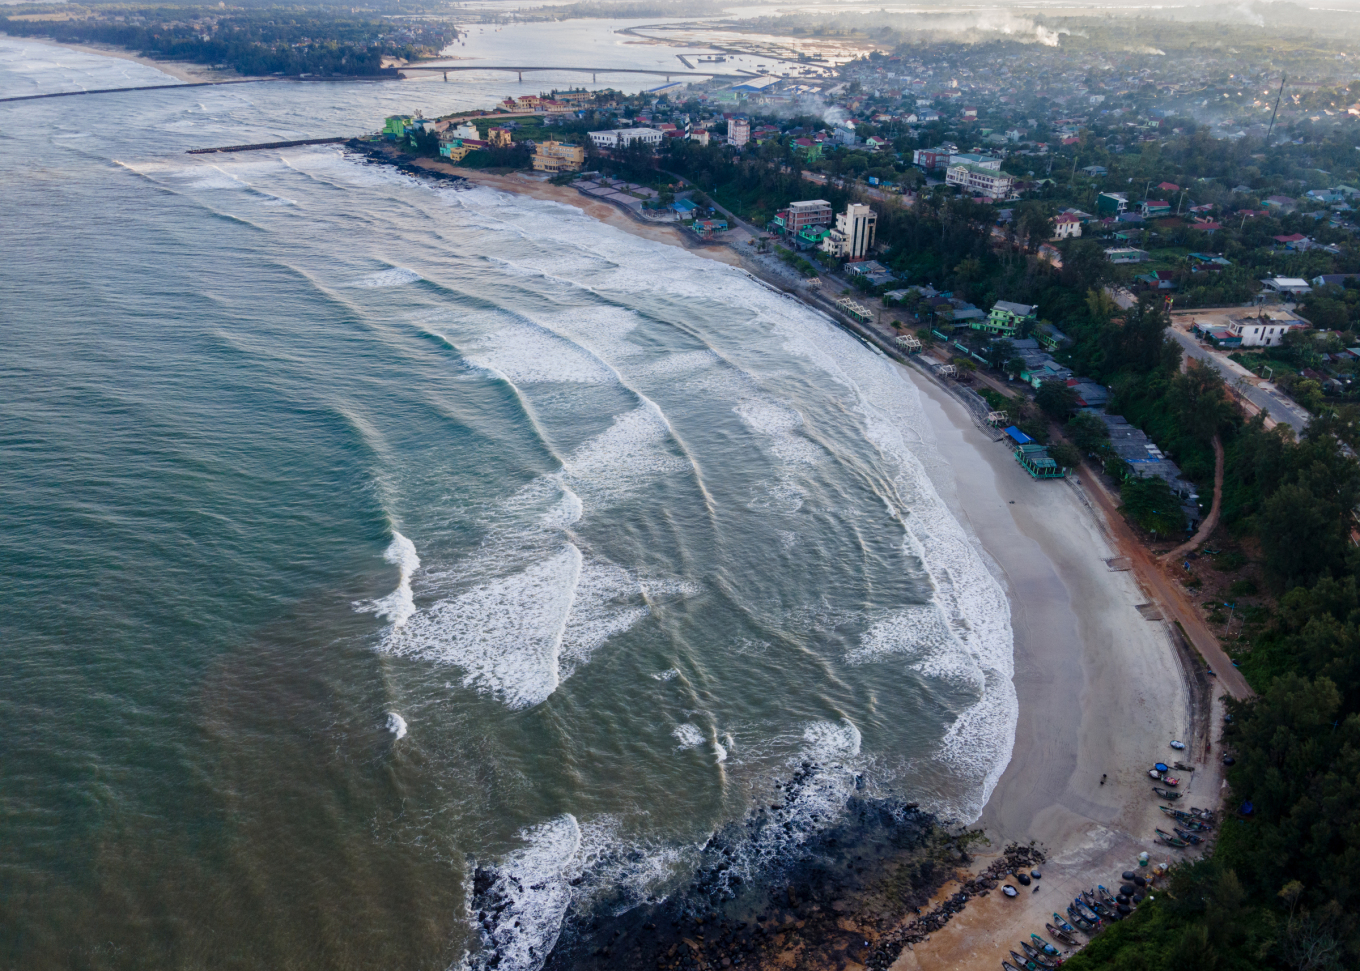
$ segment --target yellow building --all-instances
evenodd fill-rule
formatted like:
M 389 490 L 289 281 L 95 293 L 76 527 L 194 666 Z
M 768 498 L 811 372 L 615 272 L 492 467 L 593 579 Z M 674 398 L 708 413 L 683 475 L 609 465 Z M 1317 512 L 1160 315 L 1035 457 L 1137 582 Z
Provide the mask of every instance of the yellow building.
M 585 149 L 581 146 L 562 143 L 552 140 L 537 144 L 533 160 L 533 170 L 556 173 L 579 170 L 585 161 Z
M 507 129 L 499 127 L 488 128 L 486 140 L 491 146 L 499 148 L 509 148 L 512 144 L 511 132 Z
M 440 155 L 455 163 L 460 161 L 475 149 L 471 146 L 466 146 L 460 138 L 441 139 L 440 150 Z

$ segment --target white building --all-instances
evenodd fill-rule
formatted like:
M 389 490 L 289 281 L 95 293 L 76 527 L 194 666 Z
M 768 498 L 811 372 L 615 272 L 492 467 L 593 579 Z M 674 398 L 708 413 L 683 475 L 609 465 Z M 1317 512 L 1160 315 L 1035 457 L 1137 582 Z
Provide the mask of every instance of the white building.
M 1011 194 L 1013 183 L 1012 177 L 1001 172 L 968 164 L 955 164 L 951 163 L 946 172 L 946 184 L 959 186 L 970 192 L 994 199 L 1005 199 Z
M 1242 347 L 1276 346 L 1281 343 L 1284 335 L 1292 328 L 1306 326 L 1305 322 L 1295 319 L 1275 319 L 1267 315 L 1229 319 L 1228 332 L 1234 337 L 1240 338 Z
M 1002 160 L 999 158 L 969 153 L 956 153 L 951 154 L 948 165 L 962 164 L 969 165 L 981 169 L 999 172 Z
M 866 205 L 851 203 L 845 212 L 836 216 L 836 225 L 823 240 L 821 246 L 822 250 L 834 256 L 854 260 L 863 259 L 871 249 L 875 240 L 877 215 L 872 208 Z
M 454 129 L 453 136 L 460 139 L 470 139 L 477 140 L 481 138 L 477 128 L 473 124 L 465 122 Z
M 649 146 L 654 147 L 660 144 L 665 136 L 662 131 L 649 128 L 632 128 L 590 132 L 589 136 L 596 147 L 608 149 L 626 146 L 636 141 L 640 141 Z
M 750 124 L 748 119 L 739 117 L 728 118 L 727 141 L 729 145 L 739 148 L 747 144 L 750 139 Z
M 688 139 L 702 146 L 706 146 L 709 144 L 710 134 L 707 129 L 697 128 L 690 131 L 688 135 Z
M 1054 217 L 1055 239 L 1064 239 L 1082 236 L 1081 220 L 1077 215 L 1065 213 Z
M 1312 288 L 1307 281 L 1301 278 L 1275 277 L 1261 280 L 1261 282 L 1266 289 L 1272 292 L 1297 296 L 1312 293 Z

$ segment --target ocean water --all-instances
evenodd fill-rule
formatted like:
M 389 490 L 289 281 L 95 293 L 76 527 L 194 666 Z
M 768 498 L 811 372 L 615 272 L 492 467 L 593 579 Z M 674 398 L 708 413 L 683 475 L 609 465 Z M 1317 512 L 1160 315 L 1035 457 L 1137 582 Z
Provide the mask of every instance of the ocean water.
M 907 797 L 960 820 L 975 817 L 1008 759 L 1015 721 L 1008 603 L 921 469 L 930 441 L 916 392 L 895 366 L 812 311 L 733 268 L 595 223 L 573 208 L 484 190 L 430 185 L 326 147 L 189 157 L 187 147 L 361 132 L 395 110 L 447 111 L 501 97 L 496 81 L 463 83 L 238 85 L 0 105 L 0 326 L 0 504 L 0 962 L 18 968 L 337 967 L 540 967 L 570 908 L 605 886 L 615 901 L 656 899 L 681 886 L 708 835 L 746 814 L 803 761 L 817 766 L 797 827 L 750 847 L 740 866 L 791 854 L 857 790 Z M 123 61 L 0 38 L 0 95 L 156 81 L 158 71 Z M 469 908 L 473 867 L 488 867 L 510 907 L 480 923 Z

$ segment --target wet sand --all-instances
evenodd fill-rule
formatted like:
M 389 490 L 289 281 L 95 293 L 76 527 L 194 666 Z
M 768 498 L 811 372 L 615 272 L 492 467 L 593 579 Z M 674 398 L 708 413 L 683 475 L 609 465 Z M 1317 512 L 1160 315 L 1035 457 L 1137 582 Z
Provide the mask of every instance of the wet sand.
M 1136 868 L 1138 852 L 1149 851 L 1154 862 L 1173 860 L 1179 852 L 1155 843 L 1155 827 L 1168 828 L 1151 792 L 1147 770 L 1153 762 L 1190 758 L 1168 747 L 1173 737 L 1187 742 L 1193 752 L 1204 752 L 1203 735 L 1218 719 L 1202 718 L 1192 726 L 1190 672 L 1164 621 L 1146 619 L 1135 607 L 1148 601 L 1131 572 L 1112 570 L 1106 561 L 1121 555 L 1077 479 L 1036 482 L 1015 462 L 1008 449 L 977 427 L 960 401 L 929 379 L 907 368 L 918 387 L 937 442 L 926 466 L 939 491 L 987 554 L 1010 599 L 1015 640 L 1015 677 L 1020 709 L 1012 758 L 977 824 L 992 842 L 972 869 L 981 869 L 1006 842 L 1038 842 L 1049 857 L 1037 893 L 1025 887 L 1017 900 L 996 893 L 974 901 L 945 928 L 898 959 L 895 969 L 997 968 L 1008 951 L 1065 908 L 1078 891 L 1101 883 L 1111 887 L 1122 871 Z M 1182 804 L 1216 806 L 1221 779 L 1216 760 L 1200 760 L 1198 773 L 1180 773 L 1189 796 Z
M 124 48 L 106 45 L 84 45 L 60 42 L 40 37 L 22 37 L 22 41 L 35 43 L 132 61 L 154 68 L 185 83 L 234 79 L 241 76 L 232 71 L 222 71 L 187 62 L 159 60 L 140 56 Z

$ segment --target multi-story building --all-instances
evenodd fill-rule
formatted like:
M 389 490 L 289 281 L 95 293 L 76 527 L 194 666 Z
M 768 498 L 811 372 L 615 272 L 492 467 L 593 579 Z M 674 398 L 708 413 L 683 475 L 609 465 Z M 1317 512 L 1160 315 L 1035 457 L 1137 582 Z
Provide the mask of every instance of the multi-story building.
M 804 229 L 813 226 L 830 226 L 835 219 L 831 203 L 819 199 L 791 203 L 785 211 L 784 220 L 785 231 L 795 235 Z
M 441 137 L 439 148 L 440 155 L 454 162 L 460 161 L 473 151 L 476 146 L 465 144 L 463 139 Z
M 1100 216 L 1116 216 L 1126 211 L 1128 207 L 1128 202 L 1126 193 L 1102 192 L 1097 197 L 1096 213 Z
M 948 163 L 951 166 L 957 164 L 966 164 L 981 169 L 993 171 L 1000 171 L 1001 159 L 996 157 L 967 153 L 955 153 L 950 156 Z
M 853 203 L 848 205 L 845 212 L 836 216 L 836 225 L 822 242 L 821 249 L 831 255 L 851 260 L 863 259 L 873 246 L 876 230 L 876 212 L 867 205 Z
M 660 144 L 664 137 L 663 133 L 657 129 L 645 128 L 636 128 L 608 130 L 588 133 L 593 143 L 600 148 L 612 148 L 623 147 L 639 141 L 649 146 L 654 147 Z
M 509 148 L 512 144 L 512 136 L 510 130 L 502 127 L 493 127 L 488 130 L 486 141 L 494 147 L 501 148 Z
M 951 164 L 946 172 L 946 184 L 959 186 L 967 191 L 993 199 L 1004 199 L 1010 196 L 1013 186 L 1013 178 L 1007 174 L 966 163 Z
M 1063 213 L 1053 218 L 1056 239 L 1066 239 L 1072 237 L 1080 237 L 1082 233 L 1081 219 L 1077 216 L 1069 213 Z
M 913 163 L 918 166 L 928 171 L 946 167 L 956 150 L 951 146 L 935 147 L 937 148 L 915 150 L 913 154 Z
M 749 142 L 751 133 L 749 119 L 742 117 L 732 117 L 728 121 L 727 141 L 729 145 L 739 148 L 743 147 Z
M 707 146 L 709 143 L 710 134 L 707 129 L 699 128 L 694 128 L 688 134 L 688 139 L 702 146 Z
M 533 160 L 533 170 L 556 173 L 571 171 L 578 171 L 584 163 L 585 153 L 583 146 L 561 143 L 551 139 L 537 144 Z
M 1005 301 L 997 301 L 985 320 L 973 322 L 972 328 L 1005 337 L 1012 337 L 1027 320 L 1033 319 L 1036 307 L 1032 305 L 1027 305 Z

